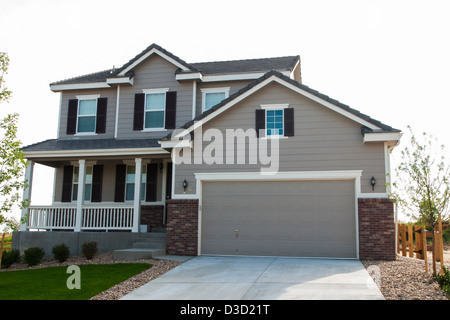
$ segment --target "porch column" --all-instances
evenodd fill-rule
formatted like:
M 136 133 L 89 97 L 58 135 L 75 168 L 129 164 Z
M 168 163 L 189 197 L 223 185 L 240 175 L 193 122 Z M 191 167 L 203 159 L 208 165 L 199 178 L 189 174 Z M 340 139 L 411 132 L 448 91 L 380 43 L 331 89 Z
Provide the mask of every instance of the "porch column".
M 77 204 L 77 210 L 76 221 L 75 230 L 73 231 L 77 232 L 81 231 L 82 219 L 82 212 L 84 203 L 85 189 L 85 182 L 86 164 L 86 160 L 82 159 L 80 160 L 79 161 L 79 170 L 78 183 Z
M 22 200 L 29 200 L 28 204 L 30 204 L 31 199 L 32 183 L 34 167 L 35 162 L 31 160 L 27 160 L 27 165 L 25 171 L 25 175 L 24 179 L 27 183 L 27 187 L 23 189 L 23 195 Z M 29 210 L 27 205 L 24 209 L 23 207 L 21 214 L 21 218 L 20 231 L 26 231 L 27 229 L 28 223 L 28 216 Z
M 135 179 L 134 202 L 134 206 L 133 227 L 132 232 L 139 232 L 140 217 L 141 205 L 141 196 L 142 174 L 142 158 L 136 158 L 135 161 Z

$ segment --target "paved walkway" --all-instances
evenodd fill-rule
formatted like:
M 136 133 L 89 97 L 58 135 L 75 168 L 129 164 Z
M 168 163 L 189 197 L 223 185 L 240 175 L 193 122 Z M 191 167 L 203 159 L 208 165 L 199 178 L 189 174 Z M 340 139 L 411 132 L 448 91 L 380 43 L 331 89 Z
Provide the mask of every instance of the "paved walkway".
M 380 300 L 385 299 L 360 261 L 356 260 L 342 260 L 268 257 L 218 257 L 198 256 L 189 260 L 158 278 L 125 295 L 121 300 L 301 300 L 311 299 L 318 300 L 354 300 L 358 299 L 369 300 Z

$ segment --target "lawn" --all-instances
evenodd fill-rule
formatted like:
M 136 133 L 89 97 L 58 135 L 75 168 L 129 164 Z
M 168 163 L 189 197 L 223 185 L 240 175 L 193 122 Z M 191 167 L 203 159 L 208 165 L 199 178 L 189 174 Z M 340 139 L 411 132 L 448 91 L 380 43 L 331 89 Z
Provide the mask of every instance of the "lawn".
M 80 289 L 69 289 L 66 284 L 68 279 L 73 273 L 67 273 L 67 266 L 61 267 L 51 267 L 39 269 L 0 272 L 0 300 L 86 300 L 131 277 L 151 267 L 151 264 L 143 263 L 125 263 L 123 264 L 80 265 Z

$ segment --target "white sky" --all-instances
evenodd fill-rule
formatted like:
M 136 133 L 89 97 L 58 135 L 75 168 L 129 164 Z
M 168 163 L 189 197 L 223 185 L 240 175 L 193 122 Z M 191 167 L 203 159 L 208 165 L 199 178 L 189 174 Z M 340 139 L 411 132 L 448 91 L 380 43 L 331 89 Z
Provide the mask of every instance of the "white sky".
M 188 62 L 196 62 L 296 55 L 301 55 L 302 79 L 304 84 L 402 131 L 406 132 L 406 126 L 411 125 L 416 133 L 424 131 L 434 135 L 449 148 L 448 119 L 450 78 L 450 4 L 449 0 L 407 1 L 392 0 L 360 1 L 339 0 L 293 1 L 282 0 L 272 1 L 257 0 L 197 1 L 79 0 L 75 1 L 55 0 L 0 0 L 0 50 L 8 53 L 11 60 L 9 73 L 6 77 L 6 84 L 13 94 L 10 102 L 0 104 L 0 116 L 12 112 L 20 113 L 19 136 L 23 146 L 56 137 L 59 95 L 49 90 L 49 83 L 75 76 L 121 66 L 154 42 Z M 51 203 L 53 172 L 37 166 L 35 170 L 32 201 L 36 205 Z M 393 166 L 399 155 L 394 151 Z M 406 143 L 409 137 L 405 135 L 402 141 Z

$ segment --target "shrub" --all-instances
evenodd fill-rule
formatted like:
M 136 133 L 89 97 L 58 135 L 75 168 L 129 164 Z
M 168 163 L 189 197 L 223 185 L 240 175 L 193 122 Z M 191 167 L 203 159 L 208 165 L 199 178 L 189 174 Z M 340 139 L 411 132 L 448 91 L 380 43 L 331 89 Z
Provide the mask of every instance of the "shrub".
M 96 253 L 97 253 L 97 243 L 95 242 L 86 242 L 82 244 L 82 252 L 86 259 L 91 260 Z
M 60 261 L 58 262 L 63 262 L 67 260 L 70 254 L 70 250 L 69 250 L 68 246 L 63 243 L 59 245 L 55 245 L 52 249 L 52 252 L 56 260 Z
M 28 266 L 32 266 L 36 265 L 40 263 L 45 254 L 44 250 L 41 248 L 36 247 L 32 247 L 24 251 L 24 253 L 23 257 L 24 261 Z
M 20 260 L 20 251 L 17 249 L 11 249 L 11 250 L 3 252 L 1 263 L 1 265 L 3 268 L 7 268 L 13 264 L 19 262 Z
M 443 291 L 446 296 L 450 298 L 450 270 L 444 266 L 443 267 L 444 273 L 443 275 L 439 274 L 434 275 L 435 280 L 437 281 Z

